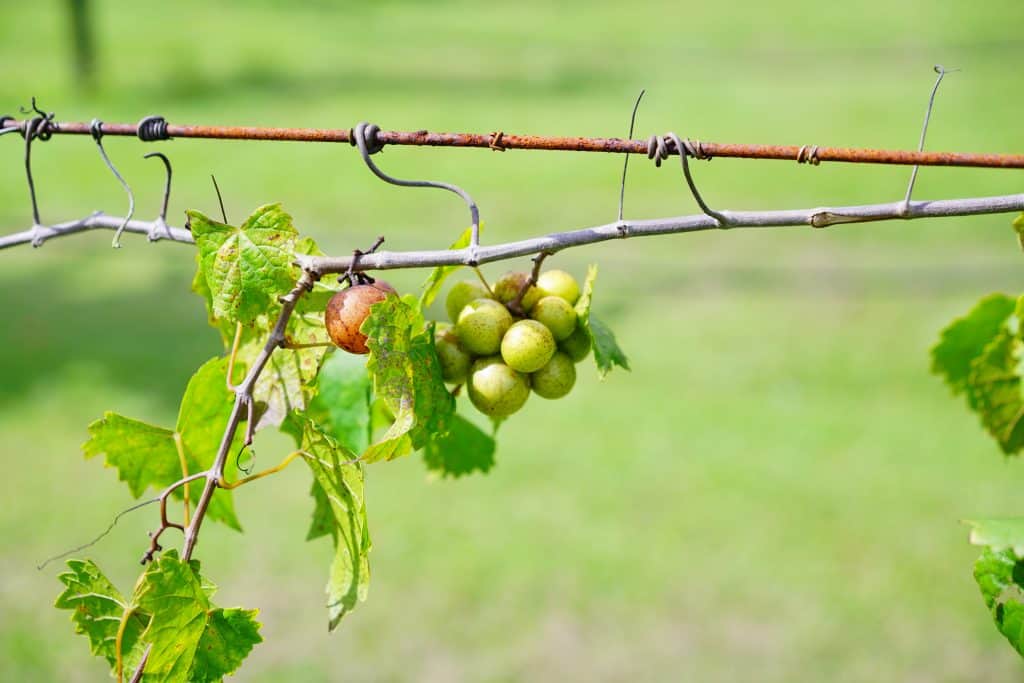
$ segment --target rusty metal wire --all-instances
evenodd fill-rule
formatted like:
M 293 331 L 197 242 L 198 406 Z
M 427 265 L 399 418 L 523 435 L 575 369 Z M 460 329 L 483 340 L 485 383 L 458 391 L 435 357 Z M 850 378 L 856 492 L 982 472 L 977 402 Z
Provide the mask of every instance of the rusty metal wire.
M 1001 154 L 958 152 L 935 152 L 798 145 L 770 145 L 700 142 L 699 152 L 709 157 L 771 159 L 791 161 L 801 159 L 810 161 L 879 164 L 1004 168 L 1024 169 L 1024 154 Z M 353 143 L 351 129 L 287 128 L 261 127 L 185 125 L 167 124 L 163 136 L 175 138 Z M 518 149 L 647 154 L 648 141 L 616 138 L 563 137 L 518 135 L 502 132 L 499 146 L 506 150 Z M 494 149 L 495 137 L 494 133 L 450 133 L 421 131 L 392 131 L 380 130 L 375 137 L 379 144 L 445 147 L 468 147 Z M 51 122 L 47 127 L 46 134 L 89 135 L 89 124 L 82 122 Z M 104 135 L 138 137 L 140 124 L 121 123 L 103 123 Z M 24 120 L 5 120 L 5 126 L 24 131 L 31 121 Z M 809 149 L 815 153 L 808 156 Z M 670 154 L 679 153 L 673 149 Z

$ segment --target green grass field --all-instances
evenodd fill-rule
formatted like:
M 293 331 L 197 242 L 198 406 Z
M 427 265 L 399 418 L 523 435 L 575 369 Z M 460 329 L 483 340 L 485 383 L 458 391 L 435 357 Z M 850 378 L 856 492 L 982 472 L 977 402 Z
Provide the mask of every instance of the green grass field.
M 601 382 L 587 369 L 571 397 L 550 405 L 536 399 L 502 428 L 497 467 L 486 477 L 431 483 L 417 456 L 371 468 L 366 479 L 373 542 L 371 597 L 330 636 L 321 596 L 330 552 L 326 541 L 306 543 L 308 474 L 299 466 L 235 494 L 245 535 L 208 525 L 197 551 L 224 604 L 261 608 L 264 638 L 238 676 L 245 681 L 385 680 L 1008 681 L 1021 678 L 1021 661 L 994 629 L 971 577 L 974 556 L 960 518 L 1021 514 L 1022 468 L 1004 460 L 973 417 L 928 372 L 927 350 L 944 324 L 990 290 L 1021 292 L 1021 262 L 1007 216 L 810 229 L 736 231 L 603 244 L 560 254 L 558 264 L 581 274 L 588 262 L 601 264 L 595 308 L 612 324 L 634 367 Z M 553 3 L 381 2 L 336 10 L 331 3 L 178 2 L 144 18 L 133 2 L 96 3 L 102 76 L 94 93 L 72 83 L 63 8 L 24 4 L 0 24 L 0 112 L 14 112 L 33 95 L 62 119 L 122 121 L 160 112 L 172 122 L 347 127 L 366 119 L 389 128 L 622 136 L 638 90 L 649 89 L 638 118 L 638 136 L 665 132 L 714 141 L 911 148 L 916 142 L 935 63 L 964 69 L 942 84 L 928 143 L 929 149 L 1024 152 L 1020 0 L 984 3 L 784 2 L 756 5 L 591 2 L 555 10 Z M 5 464 L 0 536 L 0 680 L 105 680 L 104 668 L 53 604 L 60 563 L 37 572 L 38 560 L 90 539 L 132 500 L 113 472 L 80 456 L 86 425 L 106 409 L 170 424 L 188 376 L 220 347 L 199 299 L 190 293 L 192 249 L 128 236 L 115 252 L 105 232 L 0 253 L 0 454 Z M 209 174 L 216 174 L 233 222 L 261 203 L 280 201 L 327 252 L 344 253 L 385 233 L 390 249 L 439 248 L 466 227 L 465 208 L 446 193 L 396 189 L 372 178 L 349 146 L 179 141 L 154 146 L 108 138 L 106 147 L 137 192 L 140 216 L 155 216 L 163 171 L 141 154 L 159 148 L 176 164 L 171 215 L 179 225 L 185 208 L 216 211 Z M 614 220 L 622 158 L 601 154 L 389 148 L 378 162 L 396 176 L 444 179 L 464 185 L 480 204 L 490 243 Z M 720 160 L 694 168 L 708 203 L 721 208 L 792 208 L 901 199 L 910 169 Z M 56 222 L 99 209 L 121 214 L 126 200 L 87 138 L 57 138 L 33 151 L 43 220 Z M 628 217 L 651 217 L 694 212 L 676 165 L 632 161 L 625 203 Z M 128 590 L 156 517 L 150 508 L 125 518 L 89 555 Z M 1021 192 L 1019 171 L 923 169 L 915 197 L 934 198 Z M 31 223 L 18 137 L 0 138 L 0 227 L 8 233 Z M 259 443 L 260 466 L 274 463 L 287 446 L 271 437 Z M 411 290 L 426 274 L 406 271 L 391 280 Z

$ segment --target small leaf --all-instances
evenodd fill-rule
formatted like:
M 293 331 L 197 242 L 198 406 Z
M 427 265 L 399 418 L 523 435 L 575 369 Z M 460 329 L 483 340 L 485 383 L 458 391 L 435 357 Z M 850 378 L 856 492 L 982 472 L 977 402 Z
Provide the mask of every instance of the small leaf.
M 333 630 L 344 616 L 366 598 L 369 582 L 369 553 L 372 548 L 366 518 L 362 464 L 352 462 L 356 456 L 308 419 L 293 414 L 285 429 L 298 438 L 304 457 L 329 504 L 333 519 L 333 538 L 335 545 L 335 554 L 331 565 L 327 587 L 329 629 Z
M 260 624 L 256 619 L 259 610 L 248 610 L 237 608 L 220 609 L 216 608 L 209 613 L 206 627 L 198 642 L 192 668 L 188 680 L 195 683 L 214 683 L 233 673 L 237 670 L 256 644 L 263 642 L 259 632 Z
M 372 377 L 375 393 L 396 418 L 384 434 L 363 453 L 362 460 L 367 463 L 396 458 L 422 446 L 430 434 L 446 432 L 448 422 L 454 410 L 454 400 L 444 385 L 430 330 L 413 335 L 421 318 L 417 309 L 394 296 L 373 305 L 361 329 L 368 337 L 367 345 L 371 351 L 367 368 Z
M 425 309 L 431 305 L 448 277 L 463 266 L 440 266 L 433 269 L 428 278 L 424 283 L 419 300 L 419 309 Z M 470 243 L 472 235 L 472 226 L 465 230 L 457 240 L 449 246 L 449 250 L 457 250 L 466 248 Z M 479 227 L 482 234 L 483 225 Z
M 448 432 L 429 441 L 424 448 L 424 460 L 428 468 L 442 477 L 451 477 L 456 478 L 476 472 L 486 473 L 494 466 L 495 443 L 494 439 L 471 422 L 458 415 L 453 415 Z
M 955 394 L 965 391 L 972 362 L 981 355 L 986 346 L 994 339 L 1014 311 L 1015 300 L 1001 294 L 991 294 L 981 300 L 964 316 L 956 320 L 942 331 L 939 342 L 931 349 L 932 365 L 932 372 L 943 376 Z
M 289 291 L 295 282 L 293 265 L 297 236 L 291 217 L 282 210 L 278 203 L 258 208 L 239 228 L 215 221 L 196 211 L 187 212 L 192 231 L 201 257 L 201 265 L 210 293 L 214 317 L 231 323 L 240 322 L 251 326 L 278 306 L 276 297 Z
M 355 452 L 362 452 L 369 445 L 371 409 L 371 382 L 366 367 L 366 357 L 339 352 L 331 354 L 323 365 L 317 381 L 317 394 L 310 404 L 307 415 L 338 441 Z
M 993 550 L 998 551 L 1009 549 L 1013 551 L 1017 558 L 1024 559 L 1024 518 L 1005 518 L 1001 519 L 964 520 L 964 523 L 972 527 L 969 538 L 971 545 L 988 546 Z
M 233 394 L 226 388 L 226 359 L 213 358 L 199 368 L 190 380 L 182 399 L 175 432 L 110 412 L 88 426 L 90 438 L 83 446 L 85 457 L 90 458 L 103 454 L 107 465 L 118 469 L 119 478 L 127 483 L 133 496 L 138 499 L 149 488 L 161 489 L 174 483 L 184 476 L 175 435 L 180 437 L 187 474 L 196 474 L 209 468 L 213 463 L 233 406 Z M 217 489 L 206 511 L 210 519 L 220 521 L 237 530 L 241 528 L 235 513 L 230 491 Z M 189 486 L 191 500 L 197 504 L 203 487 L 201 482 Z M 245 427 L 239 427 L 231 446 L 232 452 L 238 452 Z M 178 488 L 173 495 L 179 499 L 183 498 L 184 488 Z
M 595 360 L 600 376 L 605 377 L 616 364 L 626 370 L 630 370 L 627 358 L 617 343 L 614 333 L 601 321 L 594 316 L 591 312 L 593 289 L 597 274 L 597 265 L 592 265 L 588 268 L 588 272 L 583 286 L 580 297 L 575 306 L 579 322 L 590 338 Z
M 217 682 L 237 669 L 254 645 L 262 641 L 259 631 L 260 625 L 255 619 L 256 610 L 220 609 L 210 601 L 216 587 L 200 575 L 198 561 L 183 562 L 173 550 L 164 553 L 149 565 L 135 592 L 135 603 L 151 617 L 140 641 L 151 647 L 145 670 L 145 680 L 166 682 L 177 681 Z
M 70 571 L 61 574 L 57 578 L 67 587 L 54 603 L 57 608 L 71 610 L 71 618 L 75 626 L 75 632 L 88 637 L 92 654 L 106 658 L 112 670 L 116 668 L 116 639 L 121 621 L 130 604 L 120 593 L 93 562 L 73 559 L 67 562 Z M 126 655 L 135 645 L 148 622 L 148 616 L 136 613 L 128 618 L 121 642 L 122 655 Z
M 1024 657 L 1024 560 L 1017 559 L 1011 550 L 997 551 L 987 547 L 975 564 L 974 575 L 986 604 L 990 611 L 998 629 L 1017 651 Z
M 1018 241 L 1023 251 L 1024 249 L 1024 213 L 1022 213 L 1012 224 L 1015 231 L 1017 233 Z
M 966 385 L 968 403 L 972 410 L 978 413 L 984 426 L 997 441 L 1005 454 L 1014 454 L 1024 448 L 1024 399 L 1019 371 L 1021 359 L 1022 341 L 1005 327 L 985 348 L 981 355 L 972 362 Z

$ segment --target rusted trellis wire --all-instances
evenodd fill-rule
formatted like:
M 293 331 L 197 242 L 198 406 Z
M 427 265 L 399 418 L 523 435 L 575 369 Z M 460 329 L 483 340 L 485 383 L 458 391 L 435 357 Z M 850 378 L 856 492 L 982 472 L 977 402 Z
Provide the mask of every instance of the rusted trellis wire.
M 1005 168 L 1024 169 L 1024 154 L 1007 154 L 898 150 L 835 147 L 812 145 L 774 145 L 702 142 L 693 143 L 702 158 L 718 157 L 799 161 L 808 163 L 831 162 L 907 165 Z M 649 154 L 654 139 L 642 140 L 616 138 L 519 135 L 499 131 L 488 133 L 458 133 L 382 130 L 376 133 L 377 142 L 387 145 L 486 148 L 501 151 L 514 149 Z M 187 125 L 165 123 L 166 138 L 314 142 L 355 144 L 352 129 Z M 53 134 L 87 135 L 91 133 L 91 123 L 53 121 L 47 131 Z M 139 137 L 140 124 L 103 122 L 103 135 Z M 8 118 L 3 119 L 3 127 L 15 128 L 23 134 L 30 121 Z M 670 144 L 668 152 L 674 155 L 680 151 Z

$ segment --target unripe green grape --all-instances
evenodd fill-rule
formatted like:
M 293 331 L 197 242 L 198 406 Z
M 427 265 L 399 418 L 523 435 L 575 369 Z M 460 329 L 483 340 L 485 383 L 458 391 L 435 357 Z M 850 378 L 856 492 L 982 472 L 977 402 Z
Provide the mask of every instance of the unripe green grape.
M 556 345 L 550 330 L 542 324 L 534 320 L 523 320 L 512 325 L 505 334 L 501 342 L 501 355 L 507 365 L 515 370 L 525 373 L 535 372 L 545 365 L 556 351 Z
M 446 325 L 442 329 L 439 325 L 435 332 L 435 347 L 441 368 L 443 380 L 448 383 L 457 384 L 465 382 L 473 359 L 469 352 L 465 350 L 457 334 L 451 327 Z
M 500 348 L 502 339 L 512 324 L 512 317 L 505 306 L 492 299 L 480 298 L 466 304 L 459 315 L 456 330 L 463 347 L 474 355 L 483 356 L 497 353 Z
M 500 277 L 494 285 L 494 294 L 498 301 L 509 305 L 517 296 L 519 292 L 528 281 L 530 277 L 526 272 L 509 271 Z M 531 285 L 523 296 L 520 304 L 524 312 L 529 312 L 542 295 L 536 287 Z
M 550 270 L 540 274 L 537 281 L 537 287 L 541 292 L 543 296 L 558 296 L 564 299 L 571 305 L 575 304 L 580 295 L 579 285 L 572 275 L 562 270 Z
M 499 355 L 478 359 L 473 363 L 467 385 L 467 392 L 473 405 L 484 414 L 493 417 L 507 417 L 520 409 L 529 397 L 530 389 L 530 382 L 527 375 L 516 371 L 504 364 Z
M 559 342 L 559 348 L 567 354 L 574 362 L 578 363 L 587 357 L 591 350 L 591 340 L 589 334 L 579 323 L 576 328 L 569 337 Z
M 458 322 L 458 317 L 464 307 L 472 301 L 481 298 L 491 299 L 493 296 L 482 283 L 473 281 L 460 281 L 451 288 L 446 298 L 446 309 L 449 319 L 454 323 Z
M 556 296 L 545 296 L 535 304 L 530 314 L 533 319 L 548 327 L 556 341 L 564 340 L 570 336 L 576 328 L 577 320 L 577 314 L 574 308 L 563 298 Z
M 555 399 L 563 397 L 569 393 L 573 387 L 576 379 L 576 372 L 574 362 L 566 353 L 557 352 L 545 366 L 531 375 L 531 383 L 534 392 L 545 399 Z

